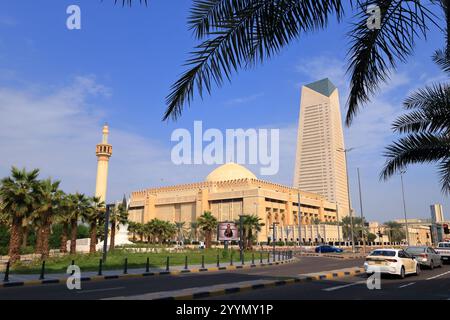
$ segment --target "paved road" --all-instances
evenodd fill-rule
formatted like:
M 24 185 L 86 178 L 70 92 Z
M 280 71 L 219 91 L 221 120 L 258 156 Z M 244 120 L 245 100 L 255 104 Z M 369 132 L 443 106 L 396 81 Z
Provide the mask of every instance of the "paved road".
M 336 280 L 329 280 L 304 283 L 287 286 L 270 288 L 211 298 L 211 300 L 314 300 L 318 299 L 323 300 L 334 300 L 338 299 L 351 300 L 388 300 L 417 299 L 450 300 L 450 265 L 445 265 L 444 267 L 433 270 L 422 270 L 421 276 L 409 276 L 402 280 L 391 276 L 383 276 L 381 280 L 381 290 L 368 290 L 366 283 L 367 277 L 364 275 Z
M 176 276 L 155 276 L 132 279 L 124 279 L 110 280 L 98 282 L 82 282 L 82 290 L 76 291 L 71 291 L 67 289 L 65 285 L 56 284 L 41 286 L 34 286 L 11 288 L 0 288 L 0 299 L 96 299 L 109 298 L 121 296 L 132 296 L 154 292 L 184 289 L 195 287 L 209 286 L 213 285 L 263 279 L 276 279 L 308 273 L 333 270 L 343 268 L 358 266 L 362 266 L 362 260 L 340 260 L 324 258 L 304 257 L 299 261 L 290 264 L 243 270 L 216 272 L 204 274 L 183 274 Z

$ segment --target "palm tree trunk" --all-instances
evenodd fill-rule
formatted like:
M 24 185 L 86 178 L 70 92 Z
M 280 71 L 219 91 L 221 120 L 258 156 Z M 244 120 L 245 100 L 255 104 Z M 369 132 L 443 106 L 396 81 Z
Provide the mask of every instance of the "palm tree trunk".
M 42 229 L 41 242 L 41 258 L 42 260 L 46 259 L 49 255 L 50 248 L 49 247 L 49 240 L 51 228 L 51 223 L 50 221 L 46 221 L 46 222 Z
M 62 230 L 60 242 L 60 252 L 63 253 L 67 253 L 67 243 L 69 230 L 69 226 L 67 222 L 64 222 L 62 228 Z
M 29 226 L 28 228 L 28 226 L 24 227 L 23 225 L 22 230 L 22 247 L 27 247 L 28 243 Z
M 111 222 L 111 227 L 110 246 L 109 250 L 111 251 L 114 250 L 115 244 L 115 238 L 116 226 L 116 222 L 114 221 Z
M 43 226 L 41 226 L 37 228 L 36 233 L 36 238 L 35 253 L 38 254 L 42 254 L 42 240 Z
M 205 233 L 206 236 L 205 243 L 206 241 L 205 245 L 208 250 L 211 246 L 211 238 L 212 234 L 211 231 L 206 231 L 206 235 Z
M 21 233 L 22 231 L 22 218 L 20 217 L 14 217 L 12 223 L 10 236 L 9 249 L 9 253 L 10 261 L 11 263 L 15 263 L 16 261 L 20 260 L 20 249 L 22 237 Z
M 94 253 L 96 252 L 97 236 L 97 222 L 95 221 L 91 223 L 90 230 L 90 253 Z
M 72 219 L 71 222 L 71 237 L 70 250 L 70 254 L 75 254 L 76 252 L 76 248 L 77 230 L 77 219 Z

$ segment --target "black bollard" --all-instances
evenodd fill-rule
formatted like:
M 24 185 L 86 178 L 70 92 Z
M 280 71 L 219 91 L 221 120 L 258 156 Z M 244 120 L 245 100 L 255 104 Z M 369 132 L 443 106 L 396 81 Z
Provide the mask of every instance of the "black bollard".
M 188 258 L 189 257 L 185 256 L 185 264 L 184 269 L 187 270 L 188 270 Z
M 41 280 L 45 279 L 45 261 L 46 260 L 42 261 L 41 273 L 40 274 L 39 280 Z
M 71 263 L 72 266 L 76 265 L 75 264 L 75 260 L 72 260 Z M 74 269 L 71 274 L 72 275 L 74 275 L 75 271 Z
M 149 273 L 150 264 L 149 261 L 149 257 L 147 257 L 146 262 L 146 271 L 144 272 Z
M 98 275 L 101 276 L 102 274 L 102 267 L 103 261 L 104 260 L 100 259 L 99 260 Z
M 202 269 L 205 269 L 205 259 L 204 255 L 202 255 L 202 259 L 201 266 Z
M 4 280 L 2 281 L 6 282 L 9 282 L 10 265 L 10 261 L 8 261 L 6 265 L 5 275 L 4 276 Z
M 244 253 L 242 253 L 241 258 L 241 264 L 244 265 L 245 259 Z
M 255 265 L 254 257 L 254 253 L 252 253 L 252 265 Z
M 230 266 L 233 266 L 233 253 L 231 253 L 230 256 Z
M 124 265 L 124 269 L 123 274 L 127 274 L 128 272 L 128 260 L 129 259 L 125 258 Z
M 217 268 L 220 268 L 220 258 L 218 254 L 217 257 Z
M 167 257 L 166 262 L 166 271 L 168 272 L 170 269 L 170 262 L 169 257 Z
M 270 263 L 270 252 L 268 252 L 267 257 L 267 262 Z
M 263 262 L 262 252 L 260 252 L 260 264 L 264 263 Z

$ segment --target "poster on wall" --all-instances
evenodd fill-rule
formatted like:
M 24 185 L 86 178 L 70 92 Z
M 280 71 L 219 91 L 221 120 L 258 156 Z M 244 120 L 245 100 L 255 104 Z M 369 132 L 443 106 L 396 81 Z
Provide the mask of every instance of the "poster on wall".
M 219 241 L 235 241 L 239 240 L 239 234 L 237 225 L 233 222 L 220 222 L 218 228 L 218 235 Z

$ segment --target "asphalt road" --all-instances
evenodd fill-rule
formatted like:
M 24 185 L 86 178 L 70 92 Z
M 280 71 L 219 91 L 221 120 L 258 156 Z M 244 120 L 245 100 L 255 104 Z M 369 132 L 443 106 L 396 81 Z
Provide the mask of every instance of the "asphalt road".
M 419 276 L 407 276 L 404 280 L 391 276 L 383 276 L 381 280 L 381 290 L 368 290 L 366 283 L 367 277 L 364 275 L 336 280 L 317 281 L 292 285 L 252 291 L 211 298 L 211 300 L 342 300 L 402 300 L 417 299 L 450 300 L 450 266 L 445 264 L 442 268 L 438 268 L 434 270 L 423 270 Z
M 99 299 L 116 297 L 121 296 L 132 296 L 155 292 L 175 290 L 221 284 L 263 279 L 277 279 L 309 273 L 339 269 L 357 266 L 362 266 L 363 260 L 341 260 L 324 258 L 308 257 L 303 257 L 297 262 L 283 265 L 232 271 L 215 272 L 202 274 L 183 274 L 175 276 L 154 276 L 129 279 L 119 279 L 96 282 L 82 282 L 82 290 L 68 290 L 65 285 L 57 284 L 53 284 L 41 286 L 30 286 L 10 288 L 0 288 L 0 300 L 19 299 Z

